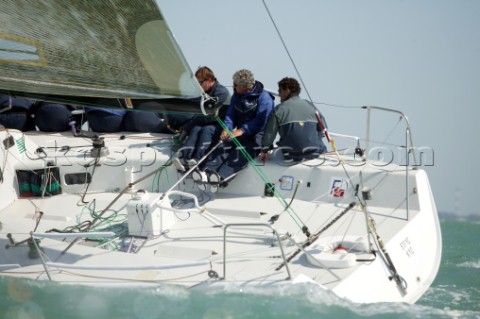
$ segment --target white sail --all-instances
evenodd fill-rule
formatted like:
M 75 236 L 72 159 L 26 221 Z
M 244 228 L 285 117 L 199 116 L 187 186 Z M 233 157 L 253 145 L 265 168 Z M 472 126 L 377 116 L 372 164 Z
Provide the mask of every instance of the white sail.
M 202 91 L 180 51 L 155 1 L 122 0 L 118 1 L 99 0 L 66 2 L 60 0 L 46 1 L 4 0 L 1 5 L 0 18 L 0 90 L 7 91 L 68 96 L 81 96 L 111 98 L 157 98 L 174 97 L 191 98 L 201 96 Z

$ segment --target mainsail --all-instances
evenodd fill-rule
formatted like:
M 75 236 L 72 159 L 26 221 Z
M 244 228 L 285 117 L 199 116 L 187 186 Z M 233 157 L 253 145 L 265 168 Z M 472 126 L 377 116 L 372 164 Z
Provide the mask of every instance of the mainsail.
M 74 1 L 52 0 L 46 1 L 2 0 L 0 17 L 0 91 L 7 94 L 18 95 L 61 101 L 68 103 L 98 106 L 118 106 L 118 99 L 133 99 L 134 106 L 147 99 L 160 101 L 164 104 L 163 111 L 171 104 L 179 105 L 178 98 L 192 102 L 192 111 L 200 112 L 199 98 L 203 93 L 182 54 L 155 1 L 149 0 L 102 0 Z M 175 111 L 191 111 L 179 109 Z

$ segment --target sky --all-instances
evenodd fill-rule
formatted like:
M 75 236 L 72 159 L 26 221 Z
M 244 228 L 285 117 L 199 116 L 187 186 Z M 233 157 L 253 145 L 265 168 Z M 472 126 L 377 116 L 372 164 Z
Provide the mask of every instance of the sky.
M 480 115 L 480 0 L 305 0 L 241 0 L 157 0 L 164 15 L 192 70 L 204 64 L 212 68 L 221 84 L 231 86 L 233 72 L 245 68 L 251 70 L 267 89 L 276 90 L 278 81 L 285 76 L 294 77 L 302 81 L 302 97 L 314 101 L 326 118 L 330 132 L 352 135 L 365 138 L 367 112 L 360 106 L 376 106 L 398 110 L 407 116 L 410 123 L 414 147 L 427 152 L 419 167 L 427 172 L 438 210 L 466 215 L 480 213 L 476 200 L 480 193 L 480 169 L 476 162 L 480 157 L 478 123 Z M 405 125 L 398 120 L 400 115 L 375 111 L 372 115 L 371 125 L 375 127 L 371 136 L 388 143 L 397 143 L 393 135 L 405 140 Z

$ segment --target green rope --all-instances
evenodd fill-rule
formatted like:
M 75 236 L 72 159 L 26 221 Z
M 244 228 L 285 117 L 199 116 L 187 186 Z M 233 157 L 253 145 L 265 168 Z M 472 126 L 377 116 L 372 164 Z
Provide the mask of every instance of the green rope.
M 255 162 L 254 160 L 232 133 L 228 128 L 221 118 L 217 116 L 216 119 L 223 129 L 227 131 L 230 137 L 230 138 L 239 149 L 248 162 L 253 168 L 263 181 L 268 187 L 269 191 L 274 194 L 274 195 L 284 207 L 284 211 L 287 211 L 294 221 L 304 232 L 308 230 L 303 222 L 294 211 L 286 201 L 279 193 L 275 191 L 275 186 Z
M 161 165 L 161 169 L 155 174 L 152 180 L 152 184 L 151 188 L 153 192 L 155 191 L 155 187 L 156 185 L 156 190 L 159 191 L 161 186 L 161 178 L 162 172 L 165 172 L 166 181 L 166 185 L 168 189 L 172 184 L 172 183 L 169 176 L 168 171 L 166 168 L 170 165 L 166 165 L 172 162 L 172 158 L 174 157 L 175 153 L 172 153 L 165 163 Z

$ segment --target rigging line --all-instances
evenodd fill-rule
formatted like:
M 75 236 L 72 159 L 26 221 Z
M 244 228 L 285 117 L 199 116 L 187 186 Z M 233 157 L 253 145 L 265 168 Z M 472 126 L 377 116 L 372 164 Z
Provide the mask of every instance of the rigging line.
M 60 151 L 67 150 L 73 148 L 84 148 L 91 147 L 91 143 L 90 145 L 85 145 L 71 146 L 67 145 L 61 146 L 44 146 L 36 145 L 44 149 L 54 149 L 56 152 L 57 150 Z
M 269 183 L 270 185 L 274 185 L 264 173 L 259 169 L 251 156 L 246 151 L 242 145 L 238 140 L 228 128 L 224 122 L 217 116 L 217 120 L 220 124 L 222 128 L 228 132 L 230 139 L 240 150 L 242 154 L 252 166 L 257 173 L 262 179 L 265 183 Z M 288 208 L 288 204 L 284 198 L 280 196 L 275 192 L 273 188 L 269 188 L 274 194 L 281 202 L 285 208 L 286 209 Z M 299 226 L 298 221 L 296 221 Z M 301 224 L 305 225 L 303 223 L 303 222 Z
M 294 61 L 278 28 L 271 14 L 265 1 L 266 0 L 262 0 L 262 1 L 275 29 L 290 60 L 295 70 L 304 89 L 310 101 L 312 101 L 312 99 L 307 88 L 299 71 Z
M 288 258 L 286 258 L 285 262 L 283 262 L 274 270 L 278 271 L 289 262 L 303 250 L 302 248 L 305 248 L 307 247 L 317 240 L 321 234 L 329 228 L 334 224 L 343 216 L 354 207 L 355 207 L 357 203 L 353 202 L 351 202 L 341 213 L 334 218 L 326 225 L 321 229 L 306 240 L 302 245 L 302 247 L 293 252 Z
M 94 175 L 96 167 L 100 160 L 100 151 L 98 151 L 97 155 L 92 166 L 93 166 L 92 173 L 90 179 L 90 181 L 88 181 L 88 167 L 85 167 L 86 171 L 85 170 L 86 176 L 86 180 L 85 180 L 87 184 L 86 185 L 85 190 L 82 196 L 81 201 L 82 204 L 88 204 L 88 201 L 85 201 L 85 196 L 87 195 L 88 189 L 93 180 Z
M 367 230 L 372 236 L 374 240 L 375 244 L 380 250 L 380 255 L 382 260 L 387 267 L 391 275 L 389 278 L 390 280 L 394 280 L 401 292 L 403 297 L 406 293 L 406 282 L 404 278 L 400 276 L 393 263 L 382 239 L 378 233 L 376 228 L 374 219 L 370 215 L 367 210 L 366 205 L 366 200 L 364 199 L 362 200 L 359 195 L 357 190 L 355 196 L 359 202 L 362 211 L 366 217 Z
M 388 143 L 385 141 L 386 139 L 383 141 L 371 139 L 368 139 L 370 143 L 374 144 L 374 143 L 386 146 L 396 147 L 405 148 L 407 147 L 405 145 L 390 143 Z M 360 140 L 361 142 L 365 142 L 368 140 L 361 137 Z
M 5 172 L 5 170 L 7 163 L 8 156 L 10 153 L 8 148 L 4 147 L 2 147 L 3 152 L 4 156 L 4 160 L 2 164 L 2 166 L 0 172 L 0 183 L 3 183 L 3 172 Z M 9 134 L 8 130 L 7 128 L 7 133 Z
M 131 183 L 128 183 L 117 195 L 102 211 L 97 217 L 102 217 L 120 198 L 126 191 L 130 189 L 135 185 L 139 183 L 162 170 L 168 163 L 171 158 L 167 162 L 160 167 L 150 172 Z M 71 242 L 61 253 L 56 260 L 57 260 L 67 252 L 80 238 L 77 238 Z M 98 222 L 98 218 L 94 218 L 91 223 L 84 231 L 87 232 Z
M 400 117 L 396 124 L 392 127 L 391 131 L 387 135 L 381 143 L 386 143 L 386 142 L 394 132 L 402 120 L 402 117 Z
M 341 241 L 341 243 L 342 245 L 344 241 L 346 236 L 350 229 L 350 227 L 352 224 L 353 220 L 355 216 L 355 214 L 351 214 L 351 217 L 347 227 L 346 228 L 346 229 L 343 235 Z
M 248 162 L 255 171 L 262 179 L 266 183 L 270 185 L 274 185 L 269 179 L 257 165 L 250 155 L 249 155 L 245 149 L 229 129 L 221 118 L 217 116 L 216 119 L 222 128 L 227 131 L 229 135 L 231 140 L 240 150 L 242 154 L 246 158 Z M 268 189 L 272 191 L 274 195 L 286 209 L 283 211 L 287 211 L 294 221 L 301 229 L 306 236 L 310 238 L 310 233 L 307 226 L 293 210 L 288 204 L 284 198 L 278 192 L 274 190 L 274 186 Z
M 313 104 L 318 105 L 316 104 L 321 105 L 332 107 L 344 108 L 351 109 L 363 109 L 363 106 L 348 106 L 344 105 L 334 104 L 323 102 L 318 102 L 312 101 Z
M 354 188 L 354 184 L 345 166 L 345 162 L 344 161 L 341 157 L 336 148 L 334 139 L 329 136 L 327 128 L 324 124 L 318 111 L 316 111 L 316 115 L 318 123 L 322 129 L 323 132 L 328 141 L 331 143 L 332 151 L 333 151 L 342 167 L 345 174 L 352 187 L 353 188 Z
M 50 168 L 48 165 L 44 170 L 44 174 L 45 176 L 44 181 L 42 186 L 41 184 L 42 190 L 42 198 L 46 197 L 45 196 L 46 190 L 47 190 L 47 186 L 50 185 Z
M 360 202 L 361 207 L 363 212 L 367 215 L 367 226 L 371 233 L 374 240 L 376 246 L 380 249 L 379 254 L 382 260 L 387 267 L 390 273 L 389 280 L 394 280 L 396 284 L 399 289 L 402 296 L 406 296 L 407 283 L 405 279 L 399 274 L 390 256 L 382 239 L 378 233 L 373 219 L 368 213 L 366 209 L 366 205 L 364 203 Z

